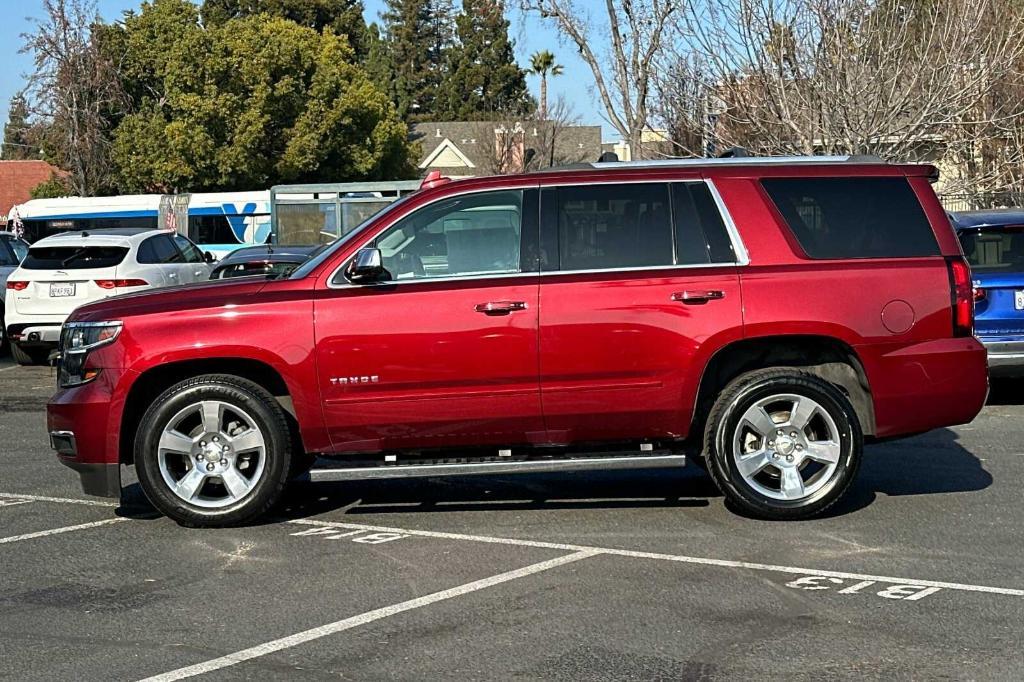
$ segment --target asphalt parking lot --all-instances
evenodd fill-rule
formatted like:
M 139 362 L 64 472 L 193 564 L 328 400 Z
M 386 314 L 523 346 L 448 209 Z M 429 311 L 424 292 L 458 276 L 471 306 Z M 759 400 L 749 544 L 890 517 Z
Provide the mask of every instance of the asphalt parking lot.
M 255 527 L 190 531 L 155 515 L 133 483 L 123 504 L 83 496 L 74 473 L 58 464 L 46 445 L 44 407 L 54 382 L 48 368 L 17 368 L 0 359 L 0 678 L 29 679 L 386 679 L 690 680 L 727 678 L 814 679 L 841 677 L 1004 680 L 1024 678 L 1024 384 L 997 384 L 989 405 L 973 424 L 870 448 L 851 497 L 826 518 L 800 523 L 762 523 L 734 515 L 700 470 L 447 479 L 295 486 L 275 518 Z

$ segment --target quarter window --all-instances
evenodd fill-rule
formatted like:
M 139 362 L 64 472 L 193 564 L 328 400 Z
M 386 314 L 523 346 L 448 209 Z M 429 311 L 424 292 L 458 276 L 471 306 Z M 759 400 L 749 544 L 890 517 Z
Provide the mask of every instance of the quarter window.
M 761 182 L 806 255 L 815 259 L 880 258 L 927 256 L 939 255 L 938 245 L 927 218 L 907 180 L 901 177 L 849 178 L 770 178 Z
M 669 204 L 668 184 L 639 184 L 558 187 L 556 194 L 560 270 L 587 270 L 672 265 L 674 261 L 672 227 Z M 549 200 L 552 192 L 545 192 L 544 199 Z
M 398 221 L 375 240 L 374 245 L 381 250 L 385 269 L 397 280 L 469 275 L 516 273 L 520 272 L 520 252 L 523 198 L 521 191 L 501 191 L 460 196 L 438 202 L 425 207 Z

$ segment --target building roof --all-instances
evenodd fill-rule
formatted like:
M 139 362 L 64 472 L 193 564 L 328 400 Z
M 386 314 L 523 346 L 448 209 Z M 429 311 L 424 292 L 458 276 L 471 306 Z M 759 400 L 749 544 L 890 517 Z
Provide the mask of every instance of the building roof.
M 5 222 L 8 214 L 13 206 L 28 201 L 31 197 L 30 192 L 38 185 L 49 180 L 54 173 L 61 174 L 59 170 L 43 160 L 0 160 L 0 222 Z
M 506 132 L 521 135 L 524 155 L 530 157 L 529 150 L 540 154 L 552 136 L 552 130 L 558 130 L 554 137 L 554 154 L 556 163 L 570 163 L 597 159 L 601 153 L 601 126 L 584 126 L 561 124 L 550 121 L 517 121 L 424 122 L 413 125 L 410 137 L 421 145 L 421 153 L 417 163 L 421 171 L 438 169 L 452 176 L 487 175 L 494 173 L 496 149 L 501 134 Z M 550 150 L 542 153 L 550 154 Z

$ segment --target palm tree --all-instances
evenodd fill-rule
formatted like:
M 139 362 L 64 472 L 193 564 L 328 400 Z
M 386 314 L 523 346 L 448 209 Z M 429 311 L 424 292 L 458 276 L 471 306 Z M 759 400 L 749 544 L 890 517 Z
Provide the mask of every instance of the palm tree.
M 563 66 L 555 63 L 555 55 L 549 51 L 543 50 L 534 53 L 530 59 L 530 67 L 529 72 L 540 76 L 541 80 L 541 87 L 539 116 L 541 120 L 546 120 L 547 114 L 547 78 L 549 74 L 554 77 L 562 74 L 564 70 Z

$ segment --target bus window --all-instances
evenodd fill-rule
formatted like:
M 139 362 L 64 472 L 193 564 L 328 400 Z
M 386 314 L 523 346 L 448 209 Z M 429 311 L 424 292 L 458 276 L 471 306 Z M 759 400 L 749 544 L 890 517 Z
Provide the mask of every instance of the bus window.
M 265 242 L 269 237 L 269 214 L 256 213 L 246 214 L 190 215 L 188 237 L 198 245 L 217 244 L 257 244 Z M 266 236 L 260 240 L 261 232 L 265 232 Z
M 198 244 L 231 244 L 242 243 L 234 235 L 227 217 L 223 215 L 190 215 L 188 219 L 188 237 Z

